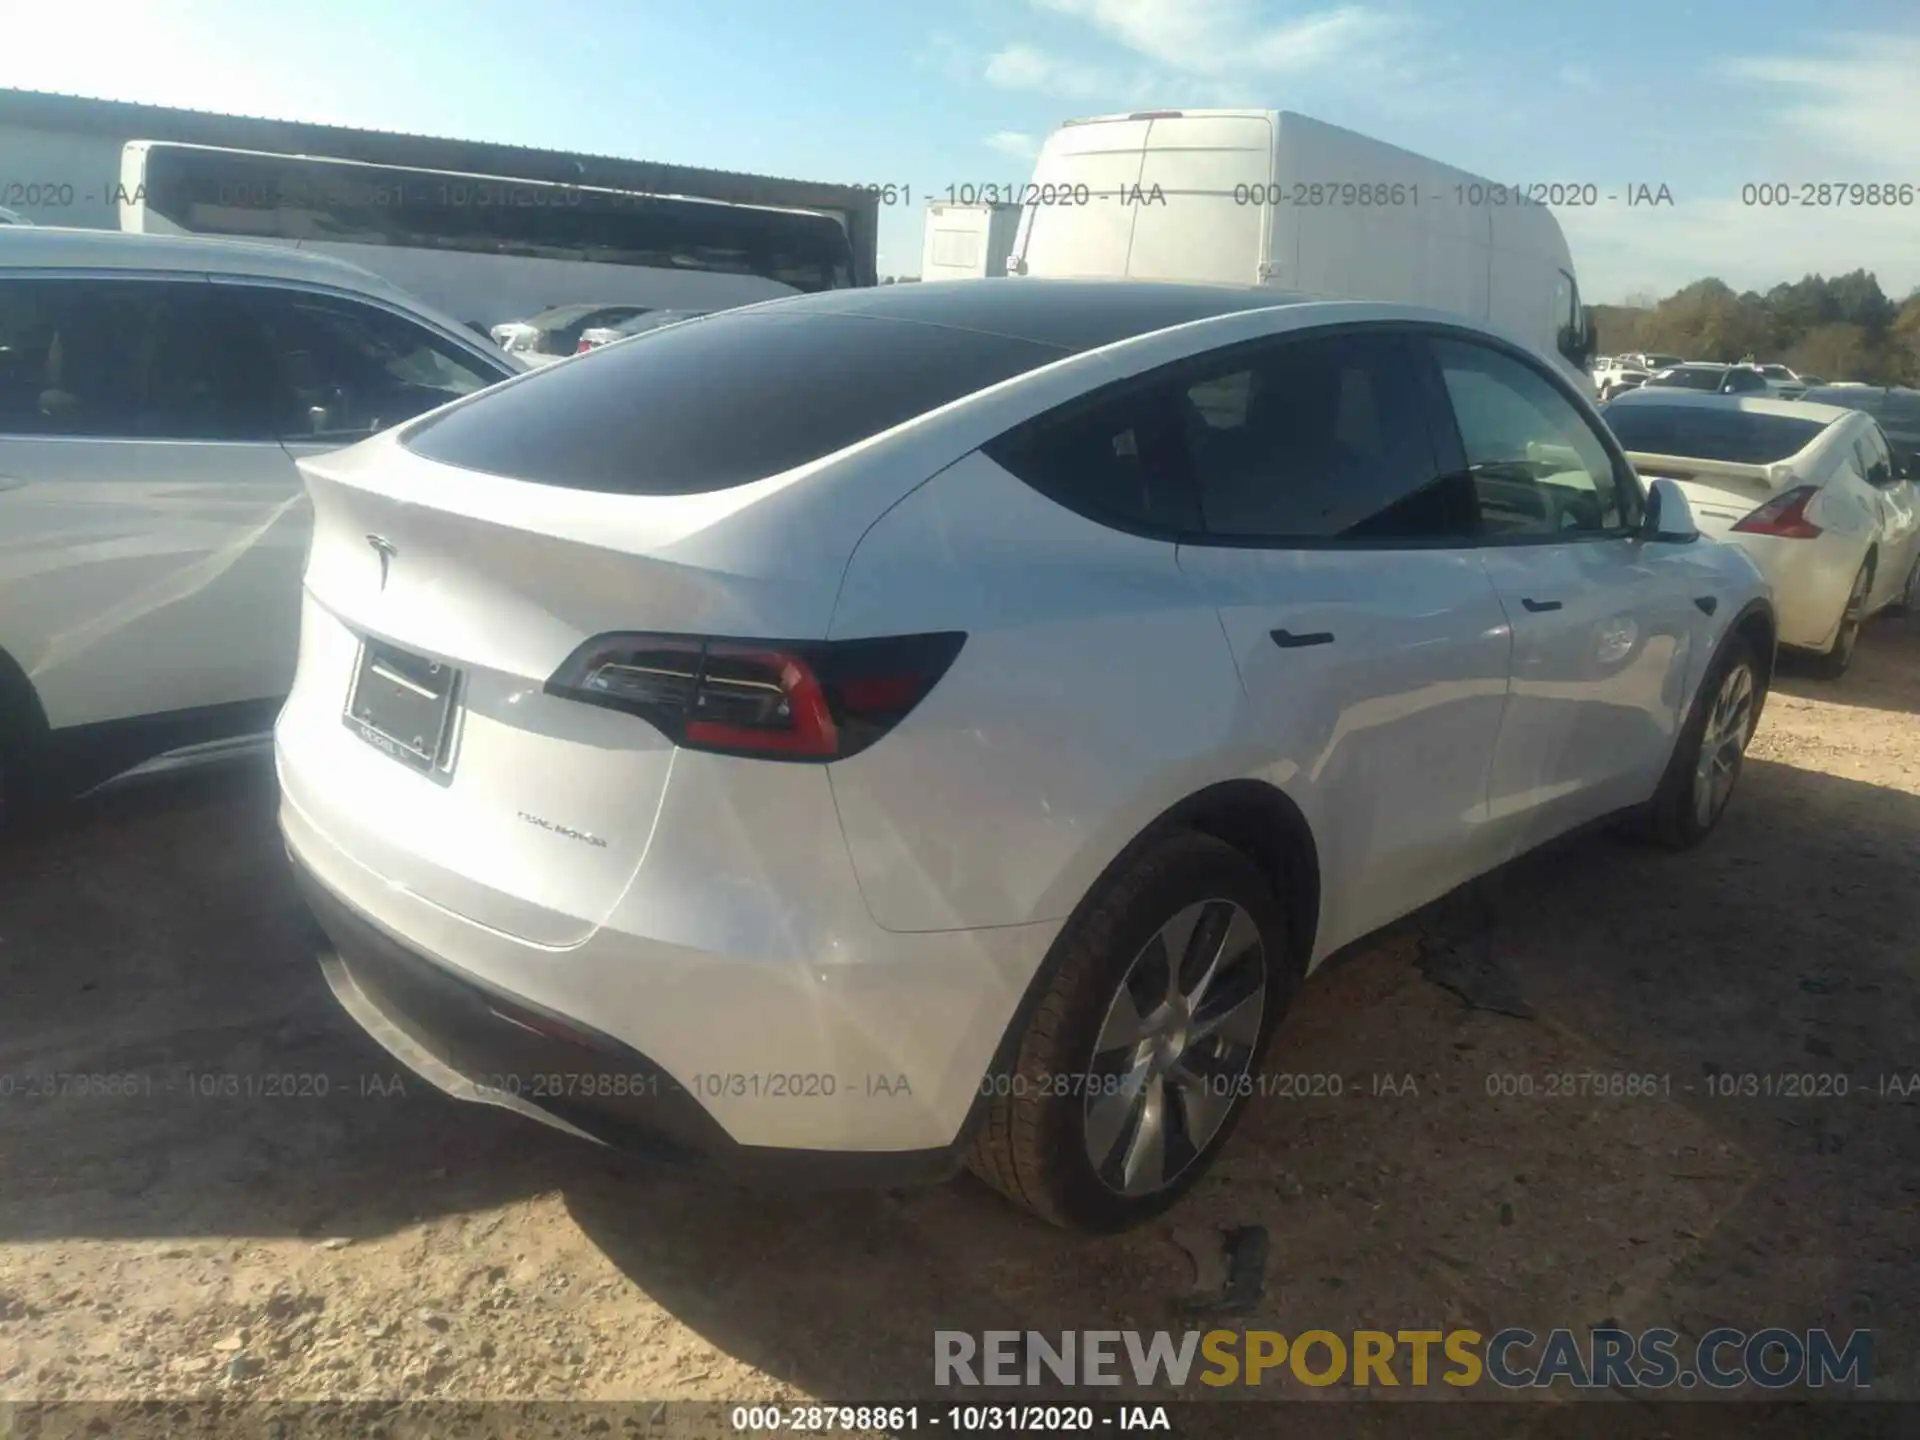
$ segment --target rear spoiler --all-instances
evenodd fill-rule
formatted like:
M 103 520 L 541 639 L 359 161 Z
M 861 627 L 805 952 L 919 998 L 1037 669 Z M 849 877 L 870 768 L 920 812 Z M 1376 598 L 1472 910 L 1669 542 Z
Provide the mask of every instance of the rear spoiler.
M 1760 495 L 1772 494 L 1791 471 L 1785 465 L 1760 465 L 1633 451 L 1627 451 L 1627 458 L 1642 478 L 1665 478 L 1683 482 L 1700 482 L 1724 485 L 1728 481 L 1742 482 L 1745 487 Z

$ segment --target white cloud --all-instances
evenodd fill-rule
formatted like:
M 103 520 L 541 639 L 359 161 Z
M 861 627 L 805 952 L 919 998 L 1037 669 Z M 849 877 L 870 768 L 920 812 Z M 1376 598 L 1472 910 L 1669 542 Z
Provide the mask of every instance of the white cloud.
M 1002 130 L 987 136 L 984 141 L 985 145 L 999 153 L 1017 158 L 1032 158 L 1038 155 L 1039 144 L 1034 137 L 1026 133 Z
M 1029 44 L 1020 43 L 1006 46 L 991 57 L 986 67 L 985 78 L 998 88 L 1035 91 L 1062 97 L 1085 98 L 1113 90 L 1114 80 L 1096 69 L 1048 54 Z
M 1846 163 L 1849 179 L 1915 179 L 1915 167 L 1920 167 L 1920 37 L 1849 34 L 1836 37 L 1830 54 L 1737 58 L 1722 67 L 1728 76 L 1773 91 L 1773 138 L 1806 163 Z M 1817 175 L 1779 175 L 1785 180 L 1818 179 Z M 1920 210 L 1909 216 L 1920 223 Z
M 1275 24 L 1263 20 L 1253 0 L 1032 0 L 1036 8 L 1082 19 L 1153 63 L 1185 76 L 1222 78 L 1240 75 L 1284 75 L 1310 71 L 1358 57 L 1396 37 L 1400 25 L 1382 13 L 1357 4 L 1312 12 Z

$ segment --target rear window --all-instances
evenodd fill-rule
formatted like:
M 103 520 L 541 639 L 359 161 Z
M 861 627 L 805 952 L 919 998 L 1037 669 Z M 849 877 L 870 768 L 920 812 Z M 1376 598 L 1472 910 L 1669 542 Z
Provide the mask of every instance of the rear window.
M 1653 377 L 1647 384 L 1662 388 L 1683 388 L 1712 391 L 1718 389 L 1727 374 L 1723 369 L 1701 369 L 1682 367 L 1668 370 Z
M 644 495 L 701 494 L 737 486 L 805 464 L 986 387 L 1064 357 L 1059 348 L 984 332 L 829 313 L 784 313 L 778 301 L 769 308 L 731 312 L 659 329 L 539 372 L 426 421 L 403 440 L 410 451 L 440 463 L 563 488 Z
M 1665 405 L 1620 403 L 1603 407 L 1603 416 L 1625 450 L 1743 464 L 1768 464 L 1790 457 L 1806 447 L 1827 427 L 1824 421 L 1683 404 Z

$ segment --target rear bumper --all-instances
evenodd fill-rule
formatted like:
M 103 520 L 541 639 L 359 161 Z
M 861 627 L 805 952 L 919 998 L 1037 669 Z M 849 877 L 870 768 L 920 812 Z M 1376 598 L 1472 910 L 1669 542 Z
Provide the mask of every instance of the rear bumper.
M 648 1057 L 626 1043 L 427 957 L 384 929 L 328 887 L 290 850 L 296 881 L 331 945 L 319 957 L 324 976 L 343 1008 L 382 1046 L 415 1073 L 455 1098 L 502 1107 L 610 1147 L 656 1159 L 699 1165 L 738 1178 L 782 1183 L 864 1186 L 935 1182 L 954 1173 L 964 1161 L 969 1127 L 947 1145 L 915 1151 L 824 1151 L 740 1144 L 728 1135 L 696 1094 Z

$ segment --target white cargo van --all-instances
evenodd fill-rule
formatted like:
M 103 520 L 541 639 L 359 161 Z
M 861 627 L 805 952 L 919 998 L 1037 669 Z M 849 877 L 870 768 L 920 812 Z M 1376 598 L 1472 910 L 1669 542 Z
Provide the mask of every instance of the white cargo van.
M 1452 311 L 1491 323 L 1560 362 L 1568 377 L 1590 395 L 1591 324 L 1580 299 L 1568 247 L 1551 210 L 1536 197 L 1292 111 L 1164 110 L 1069 121 L 1050 136 L 1038 158 L 1026 205 L 1009 265 L 1011 273 L 1041 276 L 1109 276 L 1261 285 L 1319 296 L 1399 302 Z
M 1022 215 L 1022 206 L 1014 203 L 940 203 L 931 203 L 927 216 L 921 273 L 922 281 L 1004 276 Z

